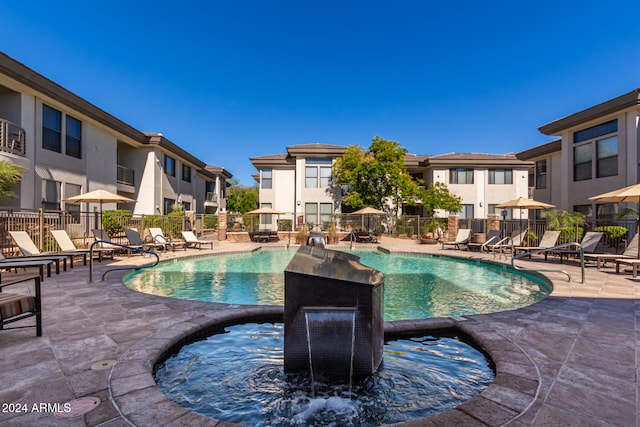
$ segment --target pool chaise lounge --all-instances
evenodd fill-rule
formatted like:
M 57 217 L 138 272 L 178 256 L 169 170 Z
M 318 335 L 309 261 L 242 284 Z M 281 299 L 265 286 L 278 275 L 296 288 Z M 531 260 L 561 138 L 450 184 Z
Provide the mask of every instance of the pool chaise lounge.
M 465 246 L 469 243 L 471 234 L 471 229 L 459 229 L 456 237 L 454 241 L 446 242 L 440 242 L 443 250 L 447 246 L 453 246 L 457 249 L 460 249 L 460 246 Z

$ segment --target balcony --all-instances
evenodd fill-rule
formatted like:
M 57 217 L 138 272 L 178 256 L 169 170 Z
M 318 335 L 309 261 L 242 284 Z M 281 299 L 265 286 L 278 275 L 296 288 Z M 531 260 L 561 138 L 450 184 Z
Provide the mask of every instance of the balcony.
M 2 119 L 0 119 L 0 151 L 6 152 L 25 157 L 26 153 L 25 140 L 26 134 L 24 129 L 13 123 Z
M 134 186 L 135 181 L 135 177 L 134 170 L 117 164 L 117 176 L 116 178 L 117 184 L 127 185 L 130 186 Z
M 214 192 L 207 192 L 204 201 L 204 206 L 207 207 L 218 207 L 218 194 Z

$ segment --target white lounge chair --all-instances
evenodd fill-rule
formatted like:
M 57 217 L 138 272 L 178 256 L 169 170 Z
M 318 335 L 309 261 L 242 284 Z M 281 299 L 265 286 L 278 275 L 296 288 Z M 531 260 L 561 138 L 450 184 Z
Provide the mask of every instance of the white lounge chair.
M 163 245 L 164 249 L 166 250 L 170 248 L 173 251 L 175 251 L 176 246 L 182 246 L 182 248 L 186 250 L 186 246 L 184 241 L 174 241 L 169 238 L 165 236 L 161 228 L 156 228 L 150 227 L 149 229 L 153 242 L 159 244 Z
M 557 242 L 561 233 L 560 231 L 554 230 L 547 230 L 543 235 L 538 246 L 515 246 L 514 249 L 515 253 L 521 252 L 525 252 L 544 251 L 545 261 L 547 261 L 549 252 L 543 250 L 549 249 L 557 245 Z M 529 258 L 531 258 L 531 254 L 529 254 Z
M 638 260 L 638 233 L 636 233 L 629 243 L 625 250 L 622 254 L 602 253 L 594 253 L 584 254 L 585 261 L 591 261 L 595 260 L 596 262 L 597 270 L 604 266 L 607 261 L 614 261 L 618 264 L 625 263 L 627 259 L 631 264 L 633 260 Z
M 447 246 L 453 246 L 457 249 L 460 249 L 461 244 L 462 245 L 466 246 L 469 242 L 471 234 L 471 229 L 459 229 L 456 237 L 454 241 L 446 242 L 441 242 L 443 250 Z
M 214 241 L 210 240 L 199 240 L 195 234 L 191 231 L 181 231 L 182 235 L 186 243 L 185 244 L 186 247 L 193 247 L 198 249 L 202 249 L 202 245 L 210 245 L 211 249 L 213 248 Z
M 9 233 L 18 247 L 23 256 L 33 258 L 48 259 L 55 260 L 57 265 L 57 271 L 59 271 L 59 262 L 63 261 L 63 270 L 66 271 L 67 264 L 67 260 L 69 260 L 70 267 L 73 268 L 73 262 L 74 256 L 83 256 L 82 254 L 70 253 L 63 254 L 59 253 L 41 253 L 27 232 L 23 231 L 10 231 Z M 84 263 L 86 266 L 86 256 L 85 254 Z
M 50 230 L 50 232 L 54 238 L 60 249 L 61 253 L 74 253 L 79 255 L 82 254 L 86 257 L 90 252 L 90 249 L 78 249 L 73 242 L 65 230 Z M 98 248 L 94 248 L 93 251 L 98 254 L 98 260 L 102 262 L 103 254 L 109 254 L 112 260 L 113 258 L 113 249 Z M 85 262 L 86 265 L 86 259 Z
M 580 244 L 583 254 L 596 253 L 598 247 L 604 235 L 604 232 L 586 232 Z M 558 252 L 560 256 L 560 262 L 562 263 L 565 255 L 576 255 L 580 253 L 580 250 L 576 248 L 577 249 L 560 250 Z

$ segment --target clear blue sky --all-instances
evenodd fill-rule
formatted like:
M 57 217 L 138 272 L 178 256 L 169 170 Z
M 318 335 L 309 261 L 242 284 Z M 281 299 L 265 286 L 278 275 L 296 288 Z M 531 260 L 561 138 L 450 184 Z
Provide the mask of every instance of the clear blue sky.
M 226 168 L 245 185 L 252 185 L 255 171 L 248 157 L 284 153 L 287 145 L 315 143 L 368 146 L 375 135 L 394 140 L 414 154 L 461 152 L 503 153 L 516 152 L 551 140 L 536 129 L 541 125 L 628 92 L 640 86 L 640 0 L 612 2 L 545 0 L 534 2 L 492 1 L 249 1 L 147 1 L 31 1 L 5 1 L 0 8 L 0 40 L 5 53 L 143 132 L 158 132 L 207 163 Z

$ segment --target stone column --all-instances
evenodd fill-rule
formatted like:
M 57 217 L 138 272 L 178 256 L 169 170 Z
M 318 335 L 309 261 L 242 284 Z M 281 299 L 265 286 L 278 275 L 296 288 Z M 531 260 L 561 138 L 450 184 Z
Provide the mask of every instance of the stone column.
M 218 215 L 218 240 L 221 241 L 226 240 L 227 236 L 226 232 L 227 228 L 227 212 L 225 211 L 223 212 L 219 212 Z
M 487 216 L 487 233 L 491 230 L 500 230 L 500 216 L 495 214 L 491 214 Z
M 454 241 L 457 235 L 459 227 L 459 216 L 457 215 L 450 215 L 448 218 L 448 234 L 447 241 Z

